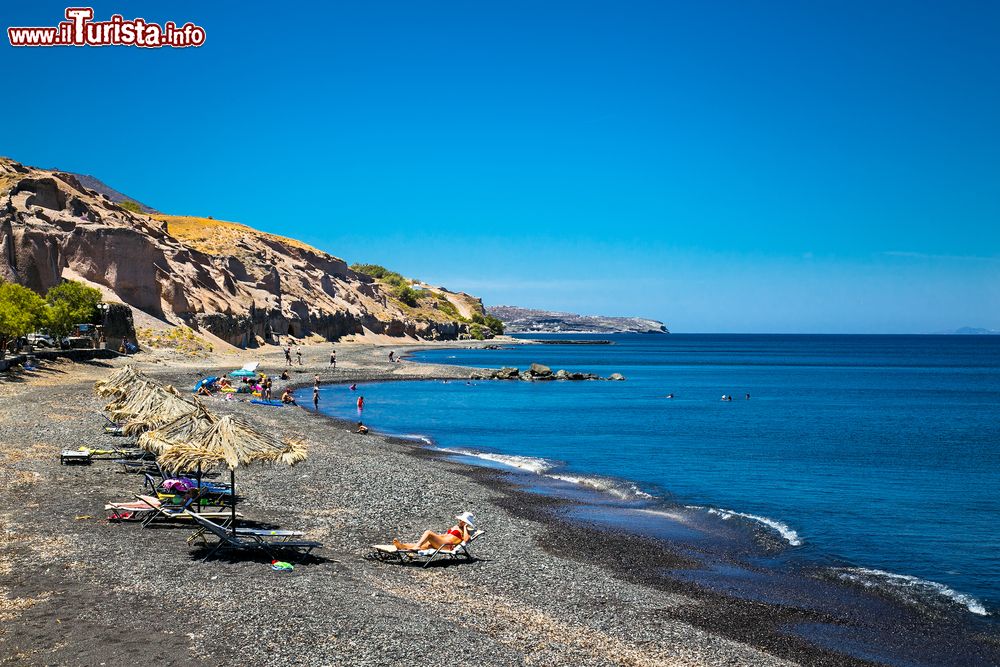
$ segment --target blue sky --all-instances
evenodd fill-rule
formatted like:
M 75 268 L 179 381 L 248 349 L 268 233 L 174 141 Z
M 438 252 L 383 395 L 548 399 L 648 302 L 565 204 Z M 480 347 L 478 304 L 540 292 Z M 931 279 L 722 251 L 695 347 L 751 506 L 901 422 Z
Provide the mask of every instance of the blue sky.
M 382 263 L 405 274 L 475 293 L 489 303 L 659 318 L 676 331 L 813 332 L 930 332 L 967 325 L 1000 328 L 1000 4 L 992 2 L 588 2 L 394 2 L 264 3 L 221 1 L 121 2 L 93 2 L 98 20 L 117 12 L 154 21 L 196 22 L 208 31 L 205 47 L 184 50 L 123 48 L 0 49 L 5 75 L 1 153 L 30 164 L 89 173 L 165 212 L 215 216 L 305 240 L 346 260 Z M 4 8 L 4 25 L 56 25 L 66 4 L 40 1 Z

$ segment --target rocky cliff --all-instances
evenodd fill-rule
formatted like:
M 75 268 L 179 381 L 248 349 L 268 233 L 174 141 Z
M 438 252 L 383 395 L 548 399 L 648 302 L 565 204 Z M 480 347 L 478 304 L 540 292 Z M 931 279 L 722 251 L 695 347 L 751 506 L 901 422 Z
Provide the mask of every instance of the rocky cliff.
M 274 335 L 320 335 L 329 339 L 363 332 L 430 339 L 454 339 L 468 332 L 467 318 L 483 311 L 482 302 L 471 296 L 421 284 L 416 305 L 402 303 L 376 278 L 351 270 L 343 260 L 296 241 L 263 233 L 243 225 L 211 219 L 137 214 L 124 209 L 105 194 L 85 187 L 74 175 L 29 167 L 0 157 L 0 277 L 42 292 L 69 276 L 102 287 L 123 302 L 172 324 L 184 324 L 209 332 L 235 345 L 250 345 Z
M 507 333 L 619 333 L 623 332 L 638 333 L 669 333 L 665 325 L 659 321 L 641 318 L 579 315 L 570 313 L 528 309 L 511 306 L 491 306 L 486 311 L 503 322 Z

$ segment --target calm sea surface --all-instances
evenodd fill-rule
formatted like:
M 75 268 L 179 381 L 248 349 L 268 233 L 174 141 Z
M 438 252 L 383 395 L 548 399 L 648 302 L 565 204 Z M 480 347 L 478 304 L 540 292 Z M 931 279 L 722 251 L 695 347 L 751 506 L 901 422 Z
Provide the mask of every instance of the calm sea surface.
M 365 395 L 364 421 L 378 431 L 429 436 L 437 447 L 592 488 L 651 507 L 663 505 L 704 512 L 710 520 L 751 522 L 806 560 L 823 564 L 838 576 L 869 586 L 896 587 L 916 596 L 938 596 L 976 616 L 1000 612 L 1000 336 L 816 336 L 672 334 L 593 336 L 613 340 L 615 345 L 530 345 L 501 350 L 432 350 L 413 355 L 417 360 L 485 367 L 526 366 L 534 360 L 557 368 L 627 376 L 626 382 L 403 382 L 363 385 L 355 393 L 340 385 L 323 388 L 322 408 L 333 415 L 355 418 L 357 393 Z

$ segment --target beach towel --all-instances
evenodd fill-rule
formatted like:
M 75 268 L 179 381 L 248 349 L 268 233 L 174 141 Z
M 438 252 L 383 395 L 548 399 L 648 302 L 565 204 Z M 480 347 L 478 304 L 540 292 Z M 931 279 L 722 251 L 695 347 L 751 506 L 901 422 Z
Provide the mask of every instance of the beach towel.
M 255 398 L 250 401 L 250 403 L 259 405 L 263 405 L 275 407 L 282 407 L 285 405 L 279 400 L 270 400 Z

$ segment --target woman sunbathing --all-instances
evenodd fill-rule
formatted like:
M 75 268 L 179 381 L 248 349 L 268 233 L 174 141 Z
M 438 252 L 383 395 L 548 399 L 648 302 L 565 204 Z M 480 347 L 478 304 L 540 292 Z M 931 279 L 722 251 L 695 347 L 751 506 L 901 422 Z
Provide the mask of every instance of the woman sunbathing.
M 437 549 L 446 545 L 457 545 L 469 539 L 472 530 L 475 530 L 474 517 L 470 512 L 463 512 L 455 517 L 458 521 L 457 525 L 452 527 L 445 533 L 436 533 L 429 530 L 424 532 L 419 541 L 412 543 L 403 543 L 398 540 L 394 539 L 393 544 L 398 550 L 412 550 Z

